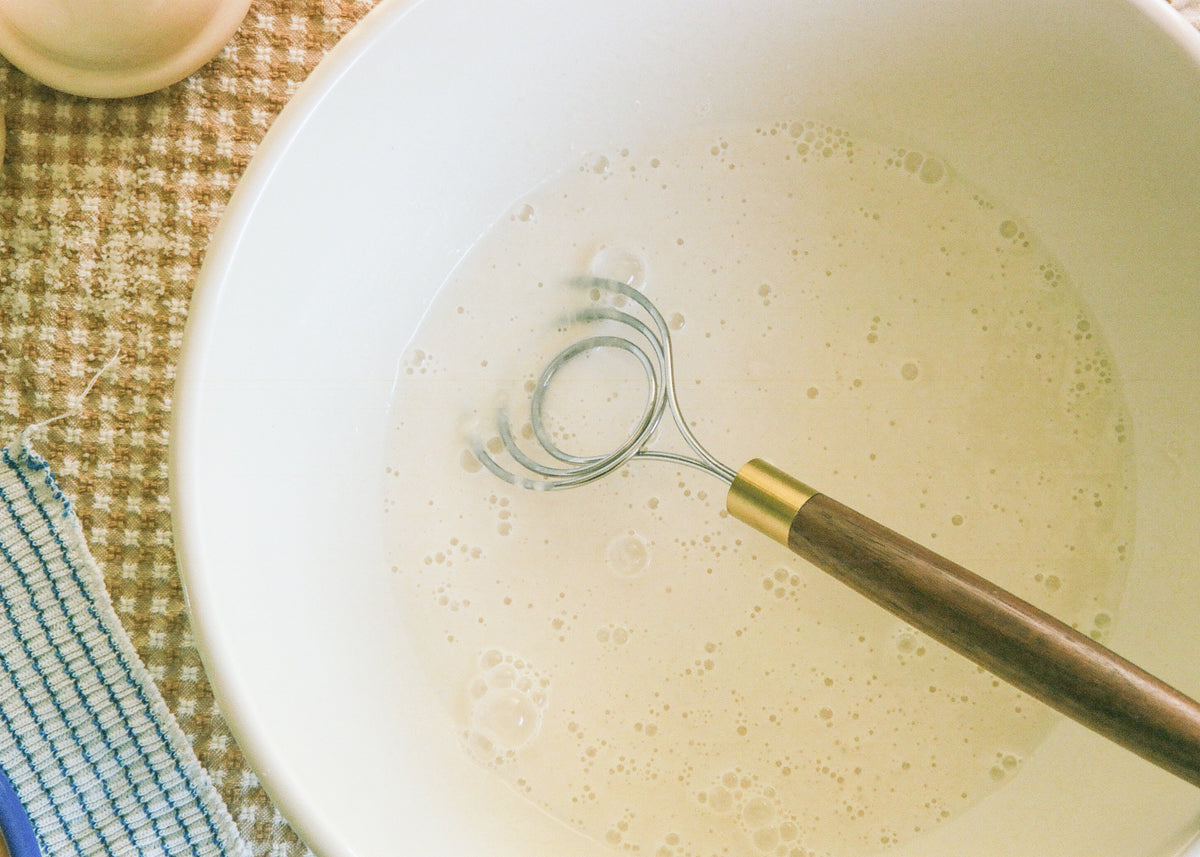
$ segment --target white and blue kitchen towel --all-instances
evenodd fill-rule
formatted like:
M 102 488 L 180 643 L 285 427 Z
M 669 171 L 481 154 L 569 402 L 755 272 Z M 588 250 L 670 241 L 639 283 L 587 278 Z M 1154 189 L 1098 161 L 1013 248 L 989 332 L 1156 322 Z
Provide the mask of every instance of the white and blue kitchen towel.
M 198 857 L 248 854 L 227 809 L 137 655 L 112 608 L 99 570 L 87 548 L 79 522 L 46 463 L 25 440 L 0 452 L 0 766 L 25 809 L 44 857 L 99 857 L 103 855 L 194 855 Z

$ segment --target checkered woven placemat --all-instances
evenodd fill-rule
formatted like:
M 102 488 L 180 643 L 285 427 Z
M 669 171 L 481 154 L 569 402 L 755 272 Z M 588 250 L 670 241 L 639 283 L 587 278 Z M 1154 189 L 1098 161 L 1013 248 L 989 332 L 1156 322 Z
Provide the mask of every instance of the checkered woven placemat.
M 205 248 L 235 185 L 271 122 L 322 56 L 375 4 L 376 0 L 255 0 L 242 27 L 220 55 L 189 79 L 154 94 L 121 101 L 91 101 L 51 91 L 0 60 L 0 94 L 7 123 L 7 152 L 0 179 L 0 443 L 12 443 L 22 428 L 63 413 L 100 367 L 116 353 L 115 365 L 101 375 L 80 414 L 47 425 L 38 446 L 72 499 L 92 554 L 103 571 L 116 613 L 255 854 L 282 857 L 307 853 L 262 791 L 217 710 L 188 627 L 173 549 L 167 481 L 168 428 L 176 363 L 189 301 Z M 1200 26 L 1200 0 L 1173 0 L 1179 11 Z
M 119 101 L 93 101 L 50 91 L 0 59 L 0 96 L 7 125 L 7 150 L 0 181 L 0 443 L 12 443 L 23 427 L 60 415 L 113 353 L 118 361 L 98 379 L 80 415 L 47 425 L 37 442 L 74 504 L 120 620 L 255 854 L 299 855 L 307 852 L 262 791 L 217 710 L 189 630 L 173 550 L 167 480 L 168 429 L 176 362 L 192 289 L 206 246 L 233 189 L 271 122 L 319 60 L 375 4 L 375 0 L 256 0 L 236 36 L 219 56 L 186 81 L 147 96 Z
M 1194 26 L 1200 29 L 1200 0 L 1171 0 L 1171 5 L 1177 10 Z

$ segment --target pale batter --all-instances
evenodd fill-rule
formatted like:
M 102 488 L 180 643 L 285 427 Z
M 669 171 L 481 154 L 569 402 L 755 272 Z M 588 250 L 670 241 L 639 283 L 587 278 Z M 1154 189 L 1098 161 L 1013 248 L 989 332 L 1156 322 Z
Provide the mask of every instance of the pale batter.
M 1132 534 L 1132 449 L 1117 377 L 1099 332 L 1067 276 L 1019 221 L 933 156 L 870 142 L 820 122 L 783 122 L 649 148 L 590 153 L 573 169 L 518 202 L 470 252 L 441 292 L 407 352 L 397 389 L 390 512 L 399 610 L 467 753 L 546 812 L 619 852 L 675 857 L 730 854 L 859 856 L 917 837 L 1017 778 L 1052 720 L 1046 709 L 921 635 L 724 514 L 724 485 L 699 473 L 655 462 L 636 462 L 594 486 L 558 493 L 521 492 L 482 470 L 466 449 L 465 432 L 477 424 L 491 437 L 492 409 L 506 395 L 516 426 L 522 425 L 521 400 L 546 361 L 579 332 L 557 329 L 569 310 L 600 298 L 562 285 L 579 273 L 631 282 L 655 301 L 672 326 L 681 404 L 701 441 L 732 467 L 758 456 L 999 583 L 1101 640 L 1111 630 Z M 578 362 L 553 403 L 561 442 L 581 452 L 601 452 L 640 410 L 644 394 L 638 366 L 615 352 Z M 681 449 L 665 428 L 658 445 Z

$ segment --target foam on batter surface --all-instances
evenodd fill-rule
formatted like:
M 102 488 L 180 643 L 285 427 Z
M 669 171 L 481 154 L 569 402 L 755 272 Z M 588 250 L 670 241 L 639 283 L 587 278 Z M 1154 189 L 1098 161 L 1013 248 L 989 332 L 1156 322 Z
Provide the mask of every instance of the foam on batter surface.
M 559 323 L 571 309 L 612 298 L 562 285 L 583 272 L 631 283 L 656 302 L 672 328 L 681 404 L 700 440 L 733 468 L 757 456 L 1000 584 L 1101 640 L 1111 631 L 1133 529 L 1131 435 L 1112 358 L 1070 278 L 1015 215 L 928 154 L 871 142 L 819 121 L 791 121 L 643 148 L 594 153 L 514 206 L 473 248 L 440 293 L 407 351 L 397 387 L 389 501 L 398 611 L 440 694 L 441 711 L 481 767 L 554 817 L 620 852 L 672 857 L 730 854 L 859 856 L 914 839 L 1014 781 L 1053 721 L 1049 712 L 727 516 L 722 484 L 700 473 L 656 462 L 634 462 L 594 486 L 557 493 L 522 492 L 480 469 L 464 442 L 468 426 L 488 424 L 503 392 L 521 429 L 520 399 L 561 344 L 577 334 Z M 576 362 L 548 410 L 560 415 L 555 437 L 580 452 L 596 452 L 640 412 L 645 391 L 639 366 L 615 351 Z M 657 445 L 681 449 L 664 427 Z

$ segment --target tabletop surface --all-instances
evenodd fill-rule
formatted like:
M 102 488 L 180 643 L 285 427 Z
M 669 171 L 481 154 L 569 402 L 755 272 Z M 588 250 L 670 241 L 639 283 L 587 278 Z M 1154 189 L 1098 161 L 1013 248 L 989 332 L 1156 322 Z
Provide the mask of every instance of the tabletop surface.
M 110 360 L 78 413 L 42 428 L 35 444 L 73 499 L 92 553 L 102 569 L 118 615 L 201 761 L 209 771 L 254 854 L 282 857 L 309 853 L 266 796 L 233 739 L 216 705 L 189 627 L 173 546 L 168 485 L 168 450 L 172 392 L 189 302 L 208 242 L 239 179 L 274 118 L 323 56 L 374 6 L 377 0 L 254 0 L 241 27 L 219 56 L 183 82 L 149 95 L 123 100 L 90 100 L 51 91 L 0 59 L 0 96 L 7 125 L 7 146 L 0 183 L 0 441 L 10 444 L 23 428 L 67 412 L 88 383 Z M 1200 0 L 1175 0 L 1178 10 L 1200 22 Z
M 168 448 L 172 393 L 189 301 L 208 242 L 238 180 L 274 118 L 326 52 L 375 5 L 376 0 L 255 0 L 238 32 L 218 56 L 185 81 L 146 96 L 120 100 L 91 100 L 55 92 L 0 59 L 0 92 L 7 129 L 7 147 L 0 182 L 0 444 L 11 444 L 23 428 L 68 411 L 95 374 L 116 354 L 115 363 L 100 376 L 77 415 L 46 425 L 34 442 L 73 499 L 92 553 L 101 568 L 118 615 L 254 853 L 283 857 L 308 853 L 260 787 L 217 709 L 189 628 L 173 546 L 168 485 Z

